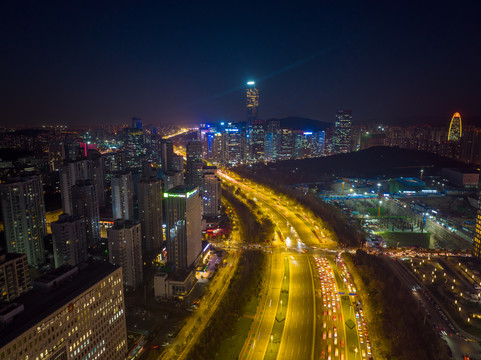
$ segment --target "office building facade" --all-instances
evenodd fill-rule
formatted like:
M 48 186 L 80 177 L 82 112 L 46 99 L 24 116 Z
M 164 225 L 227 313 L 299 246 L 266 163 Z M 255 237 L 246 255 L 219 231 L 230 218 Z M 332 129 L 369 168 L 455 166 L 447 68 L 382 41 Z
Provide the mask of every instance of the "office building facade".
M 127 352 L 127 340 L 122 270 L 106 262 L 97 262 L 78 268 L 63 267 L 35 281 L 33 290 L 1 308 L 0 329 L 0 359 L 50 359 L 54 360 L 117 359 L 124 359 Z
M 338 110 L 336 117 L 335 127 L 333 141 L 334 154 L 347 153 L 351 151 L 351 142 L 352 120 L 352 110 Z
M 259 98 L 259 91 L 254 81 L 247 81 L 246 96 L 247 119 L 249 123 L 253 121 L 257 120 L 258 116 Z
M 142 234 L 142 246 L 144 253 L 153 256 L 159 252 L 160 250 L 163 239 L 162 230 L 162 185 L 160 180 L 150 177 L 152 178 L 142 178 L 138 185 L 139 217 Z
M 220 216 L 221 206 L 221 198 L 222 194 L 221 181 L 217 174 L 217 168 L 214 166 L 204 166 L 203 171 L 202 199 L 203 213 L 203 217 L 210 219 L 218 218 Z
M 186 184 L 188 185 L 200 187 L 202 184 L 202 175 L 203 159 L 203 155 L 202 142 L 197 140 L 192 140 L 187 143 L 186 150 L 186 155 L 187 159 L 186 164 Z
M 202 203 L 198 187 L 186 186 L 178 186 L 164 193 L 166 229 L 167 239 L 167 261 L 173 265 L 175 270 L 182 270 L 190 268 L 195 262 L 202 251 L 201 226 L 201 221 Z

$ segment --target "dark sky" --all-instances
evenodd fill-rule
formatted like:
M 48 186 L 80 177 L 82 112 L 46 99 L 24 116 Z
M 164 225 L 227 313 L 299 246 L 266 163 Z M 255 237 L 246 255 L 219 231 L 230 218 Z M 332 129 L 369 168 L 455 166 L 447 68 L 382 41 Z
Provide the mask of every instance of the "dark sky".
M 260 90 L 260 117 L 265 118 L 291 116 L 303 116 L 332 122 L 337 108 L 351 108 L 355 122 L 412 123 L 448 123 L 454 111 L 460 111 L 465 124 L 481 125 L 481 6 L 479 1 L 289 1 L 158 1 L 31 1 L 3 1 L 0 6 L 0 125 L 57 123 L 90 124 L 127 122 L 133 116 L 141 117 L 145 123 L 177 123 L 225 120 L 238 121 L 245 119 L 244 85 L 247 80 L 256 79 Z

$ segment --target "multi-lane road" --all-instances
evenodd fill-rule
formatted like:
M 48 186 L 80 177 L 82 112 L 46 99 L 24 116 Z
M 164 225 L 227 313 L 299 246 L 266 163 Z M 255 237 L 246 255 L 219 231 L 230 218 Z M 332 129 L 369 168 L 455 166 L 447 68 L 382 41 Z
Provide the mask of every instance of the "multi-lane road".
M 367 358 L 367 352 L 361 346 L 359 335 L 364 330 L 358 331 L 358 324 L 361 320 L 356 321 L 356 311 L 349 295 L 343 297 L 339 294 L 346 286 L 335 260 L 335 254 L 328 255 L 323 249 L 335 248 L 336 243 L 326 238 L 321 226 L 307 216 L 293 204 L 276 196 L 268 190 L 243 180 L 239 180 L 225 173 L 219 172 L 221 177 L 244 190 L 275 223 L 283 241 L 273 243 L 273 262 L 272 274 L 277 274 L 263 301 L 269 304 L 268 308 L 261 306 L 254 322 L 255 328 L 250 333 L 240 358 L 253 359 L 263 359 L 269 357 L 268 347 L 273 338 L 274 322 L 278 320 L 276 307 L 283 306 L 278 301 L 281 289 L 279 276 L 283 274 L 282 259 L 287 259 L 289 263 L 289 293 L 285 322 L 277 351 L 277 359 L 344 359 Z M 323 273 L 330 268 L 329 293 L 324 289 L 327 285 Z M 319 269 L 319 263 L 322 258 L 327 268 Z

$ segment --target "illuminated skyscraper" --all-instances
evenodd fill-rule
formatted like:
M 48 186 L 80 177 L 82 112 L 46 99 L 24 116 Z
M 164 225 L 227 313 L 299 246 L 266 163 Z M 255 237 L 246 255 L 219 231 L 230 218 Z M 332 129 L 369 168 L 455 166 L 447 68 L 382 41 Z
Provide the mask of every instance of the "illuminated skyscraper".
M 124 128 L 124 149 L 126 153 L 126 157 L 127 167 L 132 168 L 141 168 L 142 161 L 146 158 L 146 150 L 144 142 L 144 136 L 143 131 L 137 128 Z
M 448 137 L 448 141 L 460 141 L 462 136 L 462 125 L 461 116 L 459 112 L 456 112 L 453 116 L 451 120 L 449 130 Z
M 267 129 L 264 135 L 264 159 L 267 161 L 275 161 L 278 156 L 278 147 L 279 140 L 280 122 L 277 120 L 270 120 L 267 125 Z
M 257 120 L 258 115 L 259 97 L 259 91 L 256 87 L 254 81 L 247 81 L 246 97 L 247 115 L 247 119 L 248 123 Z
M 202 227 L 201 222 L 202 202 L 198 187 L 186 186 L 178 186 L 164 193 L 167 242 L 167 261 L 173 265 L 175 270 L 181 270 L 190 268 L 198 258 L 202 250 Z
M 290 159 L 293 157 L 294 147 L 294 140 L 293 133 L 291 129 L 286 129 L 282 128 L 284 129 L 280 129 L 279 136 L 279 145 L 277 157 L 280 160 L 285 160 Z
M 258 120 L 248 124 L 249 137 L 248 138 L 248 160 L 253 162 L 260 161 L 264 160 L 264 140 L 266 129 L 266 121 Z
M 187 159 L 186 164 L 187 165 L 186 172 L 186 184 L 195 186 L 200 187 L 202 186 L 202 177 L 203 157 L 203 153 L 202 142 L 197 140 L 192 140 L 187 143 L 186 150 L 186 155 Z
M 334 153 L 337 154 L 342 153 L 346 153 L 350 152 L 351 146 L 351 138 L 352 118 L 352 114 L 351 110 L 338 110 L 336 117 L 334 137 L 333 139 L 334 145 Z
M 236 124 L 228 123 L 224 130 L 224 157 L 225 163 L 231 166 L 235 166 L 241 164 L 243 161 L 243 127 Z
M 221 181 L 217 175 L 217 167 L 213 166 L 204 166 L 203 169 L 202 201 L 203 209 L 203 216 L 206 218 L 216 218 L 220 215 L 221 205 Z

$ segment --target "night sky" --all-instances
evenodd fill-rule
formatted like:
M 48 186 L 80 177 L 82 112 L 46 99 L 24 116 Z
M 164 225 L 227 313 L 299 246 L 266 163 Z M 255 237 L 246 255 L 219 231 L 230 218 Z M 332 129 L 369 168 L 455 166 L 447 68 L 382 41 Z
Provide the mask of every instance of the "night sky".
M 132 116 L 142 117 L 144 124 L 177 123 L 195 123 L 220 120 L 245 121 L 244 85 L 247 80 L 256 80 L 260 91 L 260 118 L 299 116 L 333 122 L 337 108 L 352 109 L 354 122 L 377 122 L 395 124 L 428 123 L 447 125 L 453 112 L 460 111 L 465 124 L 481 125 L 481 6 L 479 1 L 289 1 L 174 1 L 141 1 L 3 1 L 0 6 L 0 85 L 0 125 L 60 123 L 74 125 L 128 122 Z

